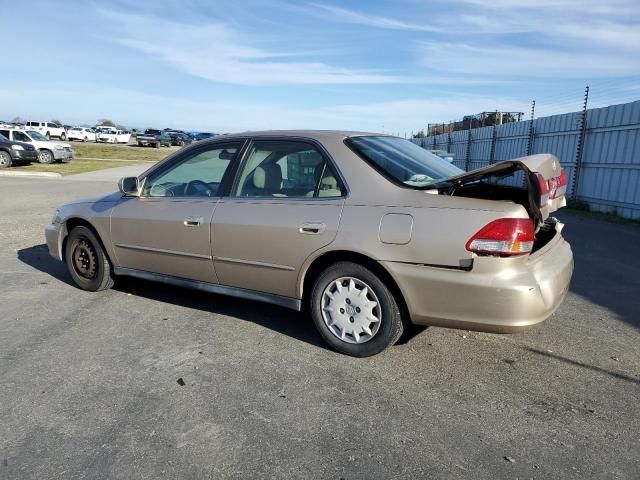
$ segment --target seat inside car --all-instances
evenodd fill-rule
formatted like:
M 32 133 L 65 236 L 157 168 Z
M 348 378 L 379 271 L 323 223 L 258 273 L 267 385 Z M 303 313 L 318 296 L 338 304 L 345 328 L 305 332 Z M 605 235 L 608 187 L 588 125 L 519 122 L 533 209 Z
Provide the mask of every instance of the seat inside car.
M 282 184 L 282 171 L 279 165 L 275 163 L 268 163 L 264 162 L 255 169 L 252 176 L 253 190 L 252 195 L 259 196 L 280 196 Z

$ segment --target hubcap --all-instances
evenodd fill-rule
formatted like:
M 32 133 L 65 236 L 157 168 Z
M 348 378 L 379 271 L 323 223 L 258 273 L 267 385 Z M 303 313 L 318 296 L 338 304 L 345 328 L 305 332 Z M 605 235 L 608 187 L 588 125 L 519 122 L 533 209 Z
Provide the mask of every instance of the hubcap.
M 84 278 L 91 279 L 95 277 L 97 270 L 96 252 L 92 245 L 86 239 L 77 239 L 72 248 L 73 265 L 76 272 Z
M 378 299 L 374 291 L 365 283 L 357 278 L 349 277 L 341 277 L 329 284 L 325 289 L 322 296 L 322 316 L 325 323 L 331 333 L 342 341 L 353 344 L 360 344 L 371 340 L 377 333 L 381 324 L 381 313 Z
M 8 156 L 6 153 L 2 152 L 0 152 L 0 165 L 7 165 L 8 163 Z

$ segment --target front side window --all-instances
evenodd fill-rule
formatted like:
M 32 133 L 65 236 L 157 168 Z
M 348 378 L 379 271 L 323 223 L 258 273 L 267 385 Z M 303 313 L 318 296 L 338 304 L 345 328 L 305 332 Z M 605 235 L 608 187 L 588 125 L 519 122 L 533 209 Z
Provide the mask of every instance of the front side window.
M 24 142 L 31 142 L 31 138 L 24 133 L 22 132 L 14 131 L 14 139 L 15 141 Z
M 247 155 L 247 159 L 239 176 L 234 195 L 240 197 L 295 197 L 299 198 L 310 197 L 342 197 L 342 189 L 334 170 L 321 153 L 313 145 L 302 142 L 278 140 L 258 140 L 253 143 Z
M 358 155 L 392 181 L 411 188 L 423 188 L 442 180 L 465 172 L 447 161 L 409 141 L 398 137 L 378 136 L 361 136 L 348 138 L 345 143 Z
M 9 139 L 10 137 L 10 131 L 8 130 L 0 130 L 0 136 L 1 134 L 4 138 Z
M 242 146 L 242 141 L 226 143 L 222 145 L 213 145 L 204 150 L 198 149 L 188 154 L 176 164 L 172 165 L 166 170 L 161 171 L 156 175 L 152 174 L 147 180 L 144 185 L 142 196 L 155 197 L 214 197 L 219 195 L 218 190 L 228 168 Z
M 40 141 L 48 141 L 48 140 L 45 136 L 40 133 L 36 131 L 30 131 L 26 132 L 35 140 Z

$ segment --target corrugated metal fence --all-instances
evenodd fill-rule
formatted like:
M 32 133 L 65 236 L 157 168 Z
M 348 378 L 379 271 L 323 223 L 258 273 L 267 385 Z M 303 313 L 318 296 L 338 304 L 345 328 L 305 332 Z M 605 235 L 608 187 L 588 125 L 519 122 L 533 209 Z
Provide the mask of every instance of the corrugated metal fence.
M 455 154 L 454 164 L 466 170 L 473 170 L 494 163 L 536 153 L 552 153 L 558 157 L 570 180 L 568 197 L 589 203 L 591 210 L 612 213 L 627 218 L 640 219 L 640 101 L 587 110 L 582 127 L 583 111 L 539 118 L 533 120 L 448 133 L 411 140 L 425 148 L 445 150 Z M 576 182 L 574 189 L 571 180 L 575 178 Z

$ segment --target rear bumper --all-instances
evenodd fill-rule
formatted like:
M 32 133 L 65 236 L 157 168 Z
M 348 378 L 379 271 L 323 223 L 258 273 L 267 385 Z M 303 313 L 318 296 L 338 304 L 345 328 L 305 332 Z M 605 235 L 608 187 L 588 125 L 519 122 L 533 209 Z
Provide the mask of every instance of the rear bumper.
M 500 333 L 514 332 L 544 321 L 559 307 L 567 293 L 573 270 L 573 256 L 569 245 L 558 232 L 555 237 L 539 251 L 530 256 L 509 258 L 476 257 L 471 271 L 437 268 L 418 265 L 389 262 L 382 263 L 395 279 L 404 295 L 412 321 L 417 324 L 439 326 Z

